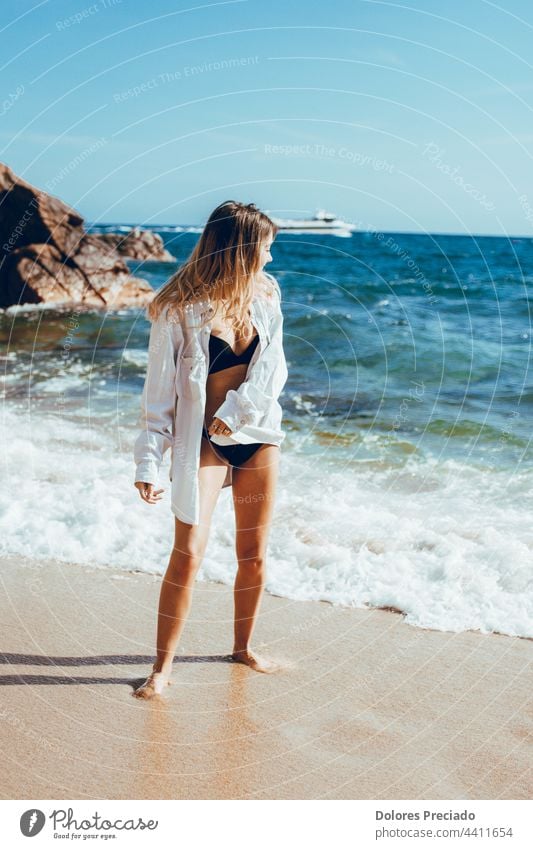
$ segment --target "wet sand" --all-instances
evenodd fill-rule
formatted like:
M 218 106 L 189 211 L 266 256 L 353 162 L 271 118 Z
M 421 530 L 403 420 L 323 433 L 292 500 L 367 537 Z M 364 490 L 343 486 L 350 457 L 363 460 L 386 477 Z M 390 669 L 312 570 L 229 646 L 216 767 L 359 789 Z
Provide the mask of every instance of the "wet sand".
M 533 641 L 493 634 L 437 632 L 411 627 L 398 613 L 382 610 L 337 608 L 322 602 L 296 602 L 265 594 L 255 634 L 254 649 L 293 665 L 281 673 L 265 675 L 231 662 L 233 601 L 232 587 L 197 582 L 191 611 L 174 664 L 173 683 L 161 700 L 145 702 L 130 696 L 152 668 L 160 577 L 10 556 L 2 559 L 1 683 L 2 799 L 531 799 L 533 792 L 529 739 L 533 731 L 531 676 Z

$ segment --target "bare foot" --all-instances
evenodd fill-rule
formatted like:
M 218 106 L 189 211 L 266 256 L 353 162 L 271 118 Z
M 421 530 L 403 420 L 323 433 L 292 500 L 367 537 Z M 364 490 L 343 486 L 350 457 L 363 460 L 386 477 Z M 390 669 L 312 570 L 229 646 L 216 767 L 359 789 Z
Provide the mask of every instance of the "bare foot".
M 285 667 L 283 665 L 273 660 L 259 656 L 249 650 L 242 651 L 234 651 L 231 656 L 233 661 L 242 663 L 259 672 L 266 673 L 272 673 L 280 670 Z
M 141 686 L 131 694 L 133 697 L 140 698 L 147 700 L 159 695 L 161 695 L 165 687 L 171 685 L 171 682 L 167 673 L 159 672 L 152 672 Z

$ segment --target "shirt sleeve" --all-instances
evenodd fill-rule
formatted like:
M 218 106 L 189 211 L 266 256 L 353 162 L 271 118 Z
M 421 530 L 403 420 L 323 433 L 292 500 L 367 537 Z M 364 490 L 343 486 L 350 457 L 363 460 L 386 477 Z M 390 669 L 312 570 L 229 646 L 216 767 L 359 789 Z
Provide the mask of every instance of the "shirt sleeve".
M 164 308 L 159 317 L 151 324 L 148 352 L 148 365 L 141 400 L 141 411 L 138 421 L 141 430 L 134 444 L 134 457 L 136 465 L 135 482 L 140 481 L 156 485 L 160 465 L 165 452 L 172 444 L 177 396 L 176 387 L 176 373 L 179 350 L 183 343 L 183 333 L 178 318 L 168 319 L 167 312 Z
M 287 366 L 283 348 L 283 316 L 279 286 L 274 278 L 275 287 L 274 303 L 271 309 L 271 316 L 269 324 L 270 340 L 250 369 L 245 381 L 235 390 L 229 390 L 223 403 L 213 415 L 225 422 L 233 433 L 246 425 L 257 426 L 262 417 L 277 400 L 286 382 L 288 375 Z

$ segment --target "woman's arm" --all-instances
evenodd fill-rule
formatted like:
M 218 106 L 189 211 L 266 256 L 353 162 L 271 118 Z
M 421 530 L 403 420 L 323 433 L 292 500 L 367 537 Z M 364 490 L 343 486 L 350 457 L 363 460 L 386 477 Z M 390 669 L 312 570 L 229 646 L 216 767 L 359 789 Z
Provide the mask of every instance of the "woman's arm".
M 135 482 L 139 481 L 156 484 L 160 465 L 165 452 L 172 444 L 176 399 L 176 371 L 179 352 L 183 342 L 183 333 L 178 318 L 167 318 L 167 310 L 163 309 L 157 320 L 153 321 L 150 332 L 148 365 L 141 400 L 141 411 L 138 422 L 142 429 L 135 442 L 134 455 L 136 470 Z
M 283 347 L 283 317 L 279 287 L 275 280 L 275 291 L 270 324 L 270 341 L 251 368 L 245 381 L 235 390 L 229 390 L 223 403 L 213 415 L 225 422 L 233 433 L 245 425 L 257 425 L 264 414 L 279 396 L 288 377 L 287 367 Z

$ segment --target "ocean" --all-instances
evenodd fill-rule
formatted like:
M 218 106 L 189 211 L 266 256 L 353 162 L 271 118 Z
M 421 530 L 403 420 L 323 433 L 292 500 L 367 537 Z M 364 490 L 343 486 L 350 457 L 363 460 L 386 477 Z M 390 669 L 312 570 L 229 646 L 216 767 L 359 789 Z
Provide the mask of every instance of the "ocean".
M 345 237 L 278 233 L 268 268 L 282 288 L 288 381 L 281 397 L 285 429 L 275 513 L 269 538 L 267 591 L 291 599 L 319 599 L 339 605 L 400 610 L 412 626 L 451 632 L 474 630 L 533 638 L 533 453 L 530 434 L 533 417 L 533 389 L 530 366 L 533 239 L 368 232 Z M 173 538 L 167 453 L 160 476 L 165 498 L 155 506 L 142 503 L 135 488 L 132 450 L 147 359 L 148 324 L 141 309 L 76 314 L 37 306 L 0 310 L 4 373 L 2 455 L 5 482 L 0 492 L 0 525 L 3 553 L 87 564 L 88 569 L 114 567 L 164 574 Z M 199 579 L 232 583 L 236 570 L 231 497 L 228 488 L 220 494 Z M 180 264 L 187 258 L 199 235 L 195 228 L 154 227 Z M 132 272 L 159 288 L 175 270 L 175 264 L 127 261 Z M 119 224 L 91 227 L 92 232 L 117 231 Z

